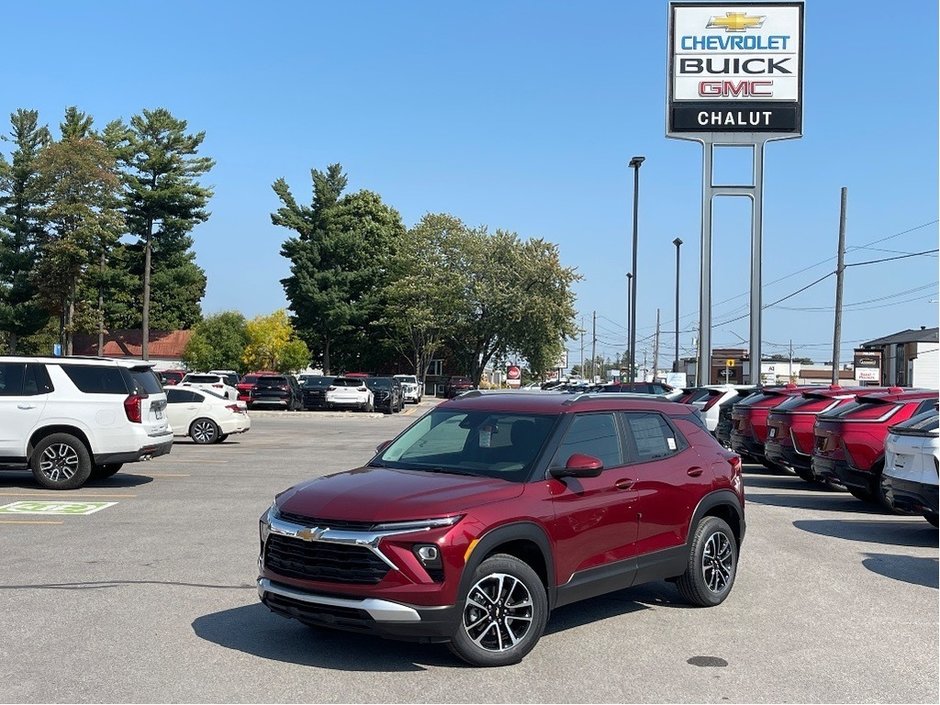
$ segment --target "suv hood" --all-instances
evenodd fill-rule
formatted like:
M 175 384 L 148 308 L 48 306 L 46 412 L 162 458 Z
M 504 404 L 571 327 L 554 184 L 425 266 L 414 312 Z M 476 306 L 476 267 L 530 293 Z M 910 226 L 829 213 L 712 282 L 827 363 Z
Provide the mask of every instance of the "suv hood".
M 420 471 L 370 467 L 365 467 L 315 479 L 291 488 L 278 497 L 277 504 L 282 511 L 318 519 L 329 519 L 370 522 L 404 521 L 442 517 L 463 512 L 473 507 L 516 497 L 522 493 L 525 485 L 497 479 Z

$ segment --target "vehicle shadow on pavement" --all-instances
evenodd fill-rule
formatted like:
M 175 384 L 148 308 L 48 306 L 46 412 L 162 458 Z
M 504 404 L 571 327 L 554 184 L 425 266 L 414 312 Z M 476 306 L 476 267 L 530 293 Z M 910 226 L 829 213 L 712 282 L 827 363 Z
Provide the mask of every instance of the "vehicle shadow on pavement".
M 915 547 L 938 547 L 938 531 L 921 518 L 913 517 L 907 520 L 844 520 L 840 519 L 826 520 L 798 520 L 793 522 L 794 527 L 812 533 L 844 539 L 864 542 Z
M 455 667 L 463 664 L 441 645 L 391 641 L 368 635 L 312 628 L 271 613 L 264 605 L 259 603 L 205 615 L 192 621 L 192 628 L 198 637 L 221 646 L 266 659 L 307 666 L 346 671 L 401 672 L 426 671 L 428 666 Z
M 797 477 L 780 475 L 776 476 L 758 476 L 754 477 L 745 475 L 744 482 L 745 490 L 750 488 L 771 489 L 797 490 L 823 492 L 831 492 L 836 491 L 829 487 L 820 483 L 810 483 Z
M 551 613 L 545 634 L 553 634 L 607 619 L 655 607 L 690 609 L 690 606 L 681 600 L 675 587 L 665 582 L 657 582 L 623 590 L 561 607 Z
M 861 501 L 846 493 L 792 494 L 751 493 L 746 495 L 747 503 L 753 503 L 784 507 L 825 511 L 833 511 L 869 515 L 888 515 L 887 510 L 883 509 L 878 505 Z
M 32 473 L 28 471 L 2 471 L 0 475 L 0 489 L 19 489 L 32 491 L 47 492 L 51 495 L 68 496 L 60 494 L 63 491 L 47 489 L 38 484 L 33 477 Z M 88 481 L 78 490 L 90 488 L 103 489 L 119 489 L 135 487 L 153 482 L 154 477 L 120 472 L 109 478 Z
M 900 581 L 935 589 L 940 588 L 940 580 L 938 580 L 938 559 L 934 557 L 917 557 L 893 554 L 865 553 L 866 558 L 862 561 L 862 565 L 873 572 Z

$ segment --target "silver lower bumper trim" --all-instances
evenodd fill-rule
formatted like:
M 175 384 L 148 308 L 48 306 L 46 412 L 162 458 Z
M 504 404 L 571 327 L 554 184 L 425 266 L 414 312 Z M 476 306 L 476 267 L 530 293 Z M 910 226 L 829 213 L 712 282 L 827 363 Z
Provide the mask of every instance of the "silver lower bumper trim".
M 284 585 L 272 583 L 269 579 L 259 578 L 257 582 L 259 597 L 263 599 L 266 592 L 308 603 L 364 610 L 376 621 L 385 622 L 420 622 L 421 618 L 418 612 L 412 608 L 402 604 L 373 598 L 355 599 L 349 599 L 318 595 L 291 588 Z

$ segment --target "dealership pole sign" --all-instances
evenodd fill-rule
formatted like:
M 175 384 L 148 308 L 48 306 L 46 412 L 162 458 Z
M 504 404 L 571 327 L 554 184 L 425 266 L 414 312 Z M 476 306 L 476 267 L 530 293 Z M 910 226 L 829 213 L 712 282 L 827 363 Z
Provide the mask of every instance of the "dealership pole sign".
M 709 379 L 711 360 L 711 327 L 712 219 L 714 196 L 743 196 L 751 199 L 750 358 L 753 362 L 749 382 L 758 383 L 761 356 L 763 168 L 766 142 L 801 137 L 803 128 L 803 47 L 804 7 L 802 2 L 761 3 L 670 2 L 668 13 L 668 61 L 666 119 L 666 137 L 700 142 L 703 146 L 703 179 L 698 362 L 697 381 Z M 746 147 L 752 150 L 753 164 L 750 184 L 715 185 L 713 169 L 715 147 Z
M 670 5 L 670 63 L 668 87 L 668 135 L 681 138 L 688 133 L 745 133 L 764 132 L 782 136 L 799 136 L 802 131 L 802 101 L 803 3 L 760 4 L 754 3 L 715 4 L 677 3 Z

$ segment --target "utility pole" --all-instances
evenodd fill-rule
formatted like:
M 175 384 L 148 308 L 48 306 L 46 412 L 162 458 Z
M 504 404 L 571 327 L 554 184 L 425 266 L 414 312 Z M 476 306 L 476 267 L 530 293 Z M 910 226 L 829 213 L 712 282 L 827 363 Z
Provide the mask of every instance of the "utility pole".
M 792 339 L 789 339 L 789 381 L 792 382 L 793 380 L 793 354 Z
M 835 315 L 831 381 L 834 386 L 839 384 L 839 360 L 841 340 L 842 307 L 845 264 L 844 261 L 847 200 L 847 187 L 841 187 L 841 201 L 836 280 Z
M 583 379 L 585 371 L 584 346 L 584 325 L 583 316 L 581 317 L 580 336 L 581 349 L 580 352 L 580 373 Z
M 593 313 L 593 332 L 591 362 L 591 380 L 593 381 L 594 374 L 596 361 L 596 343 L 597 339 L 596 332 L 596 309 Z
M 633 274 L 628 272 L 626 276 L 627 280 L 627 354 L 624 364 L 628 371 L 628 381 L 632 382 L 635 375 L 633 364 L 635 357 L 633 352 L 632 333 L 632 311 L 631 306 L 632 282 Z
M 655 381 L 658 369 L 660 342 L 660 309 L 657 307 L 656 327 L 656 331 L 654 348 L 653 367 L 653 381 Z

